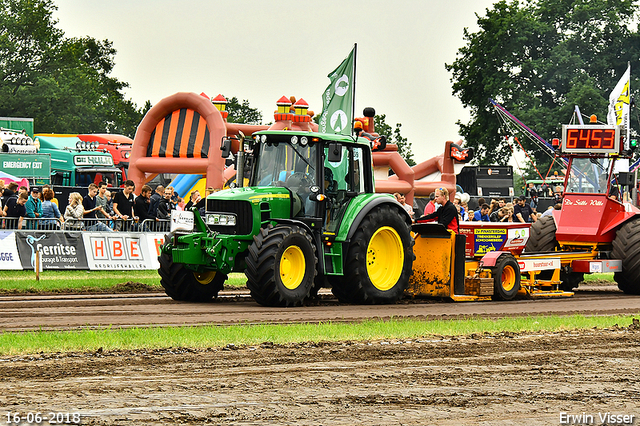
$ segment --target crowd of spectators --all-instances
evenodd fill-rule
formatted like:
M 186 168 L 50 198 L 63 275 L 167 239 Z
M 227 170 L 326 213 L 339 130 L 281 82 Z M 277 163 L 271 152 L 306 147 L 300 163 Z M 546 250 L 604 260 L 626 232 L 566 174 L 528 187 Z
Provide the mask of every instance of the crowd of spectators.
M 184 200 L 177 195 L 173 187 L 158 185 L 154 191 L 149 185 L 144 185 L 139 196 L 134 195 L 135 186 L 132 180 L 125 181 L 123 190 L 112 193 L 103 181 L 98 184 L 92 183 L 88 186 L 88 194 L 84 197 L 78 192 L 70 192 L 67 205 L 62 213 L 53 189 L 48 184 L 41 187 L 33 186 L 29 189 L 19 186 L 14 181 L 5 187 L 4 182 L 0 179 L 0 223 L 4 229 L 78 230 L 106 232 L 123 231 L 168 231 L 172 210 L 183 210 L 195 206 L 203 211 L 205 200 L 196 189 L 191 193 L 189 202 L 185 204 Z M 208 188 L 207 195 L 214 189 Z

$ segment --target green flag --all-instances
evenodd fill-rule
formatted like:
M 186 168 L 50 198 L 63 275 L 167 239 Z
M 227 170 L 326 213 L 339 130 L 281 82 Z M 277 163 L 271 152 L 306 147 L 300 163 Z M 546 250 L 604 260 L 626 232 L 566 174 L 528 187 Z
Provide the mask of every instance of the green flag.
M 319 132 L 338 134 L 351 135 L 352 131 L 351 126 L 353 115 L 355 75 L 356 44 L 345 60 L 332 72 L 328 76 L 331 82 L 323 94 L 323 109 L 319 123 Z

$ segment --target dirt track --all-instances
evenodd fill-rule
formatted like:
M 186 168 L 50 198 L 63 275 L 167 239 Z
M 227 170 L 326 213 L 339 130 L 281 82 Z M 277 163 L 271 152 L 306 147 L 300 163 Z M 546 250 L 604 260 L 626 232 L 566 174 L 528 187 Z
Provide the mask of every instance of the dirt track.
M 621 324 L 613 329 L 541 334 L 501 334 L 460 338 L 434 337 L 407 341 L 387 341 L 330 343 L 314 342 L 281 346 L 267 342 L 254 347 L 230 347 L 196 350 L 187 348 L 6 357 L 0 359 L 0 421 L 6 422 L 8 412 L 81 413 L 81 424 L 94 425 L 166 424 L 269 425 L 561 425 L 561 413 L 593 415 L 594 424 L 599 424 L 599 413 L 635 415 L 634 424 L 640 424 L 640 365 L 640 325 Z M 263 321 L 273 322 L 316 319 L 344 320 L 395 315 L 427 318 L 466 315 L 503 316 L 537 312 L 640 313 L 640 299 L 608 291 L 579 292 L 574 299 L 558 301 L 519 301 L 505 303 L 408 303 L 386 307 L 358 307 L 341 305 L 328 301 L 304 308 L 288 310 L 262 308 L 250 301 L 221 301 L 199 305 L 176 303 L 162 297 L 106 298 L 67 297 L 0 298 L 0 329 L 10 330 L 20 323 L 29 330 L 42 323 L 54 328 L 115 324 L 122 326 L 162 323 L 183 323 Z
M 324 299 L 310 306 L 288 309 L 263 307 L 248 298 L 233 297 L 227 290 L 223 293 L 229 297 L 202 304 L 176 302 L 162 294 L 116 295 L 8 296 L 0 297 L 0 331 L 11 331 L 35 329 L 62 329 L 84 327 L 123 327 L 157 325 L 212 324 L 317 322 L 322 321 L 359 321 L 369 318 L 397 318 L 442 319 L 471 316 L 499 317 L 519 315 L 564 314 L 582 313 L 587 314 L 634 314 L 640 312 L 640 297 L 622 294 L 615 286 L 584 286 L 573 298 L 545 300 L 518 300 L 507 302 L 479 302 L 456 303 L 433 300 L 404 300 L 395 305 L 369 306 L 342 305 L 332 298 Z

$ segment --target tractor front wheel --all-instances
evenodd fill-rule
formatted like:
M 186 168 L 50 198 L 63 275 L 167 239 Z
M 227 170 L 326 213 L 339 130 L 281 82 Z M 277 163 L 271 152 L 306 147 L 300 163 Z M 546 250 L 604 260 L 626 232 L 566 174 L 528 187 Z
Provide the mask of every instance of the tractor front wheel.
M 383 304 L 394 303 L 402 297 L 412 273 L 413 253 L 414 242 L 410 234 L 410 227 L 398 210 L 388 205 L 381 205 L 373 208 L 361 222 L 351 240 L 346 259 L 344 276 L 332 286 L 332 291 L 339 301 L 345 303 L 368 304 Z
M 511 254 L 506 254 L 499 257 L 495 267 L 491 268 L 494 279 L 494 299 L 501 300 L 512 300 L 519 291 L 521 279 L 520 269 L 516 260 Z
M 159 273 L 161 279 L 160 283 L 164 287 L 166 294 L 176 301 L 203 302 L 207 302 L 218 295 L 219 291 L 223 290 L 227 275 L 214 271 L 207 271 L 199 273 L 188 269 L 182 264 L 178 264 L 174 263 L 171 254 L 162 251 L 158 259 L 160 264 Z
M 316 248 L 309 233 L 299 226 L 274 226 L 269 225 L 266 229 L 262 228 L 249 248 L 246 263 L 247 285 L 255 301 L 264 306 L 300 306 L 310 294 L 315 278 L 317 261 Z
M 622 226 L 617 232 L 616 237 L 613 242 L 613 247 L 612 256 L 613 258 L 622 260 L 622 271 L 614 273 L 614 278 L 618 285 L 619 289 L 628 294 L 632 294 L 636 295 L 640 294 L 640 218 L 635 218 Z

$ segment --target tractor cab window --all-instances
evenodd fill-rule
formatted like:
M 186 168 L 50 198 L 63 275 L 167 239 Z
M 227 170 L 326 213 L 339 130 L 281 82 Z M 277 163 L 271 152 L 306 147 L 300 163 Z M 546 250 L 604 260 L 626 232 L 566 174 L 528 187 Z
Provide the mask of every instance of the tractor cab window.
M 285 143 L 276 143 L 272 144 L 264 144 L 256 159 L 255 174 L 252 178 L 252 186 L 268 186 L 287 187 L 294 195 L 294 203 L 301 205 L 295 215 L 310 217 L 315 215 L 317 201 L 310 201 L 311 186 L 316 185 L 316 179 L 318 159 L 318 144 L 304 146 Z
M 365 192 L 364 179 L 363 179 L 365 167 L 364 162 L 364 155 L 361 147 L 356 146 L 344 145 L 342 149 L 341 161 L 337 162 L 328 161 L 328 147 L 325 147 L 324 180 L 324 191 L 327 198 L 327 213 L 325 226 L 327 231 L 332 232 L 336 232 L 338 228 L 340 221 L 343 216 L 350 201 L 355 195 Z
M 611 165 L 611 160 L 604 158 L 573 158 L 572 163 L 571 171 L 565 192 L 573 193 L 607 193 L 607 181 Z

